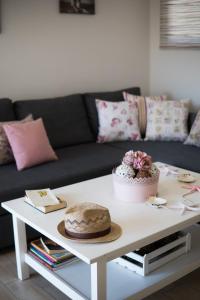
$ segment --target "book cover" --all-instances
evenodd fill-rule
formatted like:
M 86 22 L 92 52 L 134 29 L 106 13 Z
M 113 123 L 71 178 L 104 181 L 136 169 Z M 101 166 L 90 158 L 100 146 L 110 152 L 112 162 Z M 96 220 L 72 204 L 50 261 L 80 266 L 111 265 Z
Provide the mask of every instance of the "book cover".
M 30 251 L 33 253 L 42 260 L 46 263 L 51 266 L 53 266 L 55 263 L 51 261 L 46 257 L 40 253 L 35 249 L 32 247 L 30 247 Z
M 59 204 L 59 201 L 50 189 L 43 189 L 39 190 L 26 190 L 25 192 L 26 196 L 29 200 L 32 205 L 36 207 L 45 207 L 47 206 Z
M 51 254 L 66 253 L 66 249 L 65 249 L 53 241 L 49 239 L 46 237 L 42 237 L 41 236 L 40 241 L 43 247 L 46 251 L 47 253 Z
M 32 252 L 31 251 L 27 252 L 35 259 L 40 263 L 49 269 L 49 270 L 53 270 L 53 268 L 51 266 L 46 263 L 36 255 Z
M 47 213 L 48 213 L 67 207 L 67 205 L 66 201 L 61 199 L 57 197 L 59 202 L 58 203 L 58 204 L 51 205 L 47 206 L 37 206 L 39 207 L 34 206 L 32 202 L 29 198 L 25 196 L 24 201 L 36 209 L 46 214 Z
M 46 267 L 50 270 L 52 271 L 56 271 L 62 268 L 66 265 L 79 260 L 79 258 L 75 257 L 75 256 L 71 258 L 70 258 L 62 263 L 57 265 L 52 265 L 52 266 L 47 263 L 36 254 L 33 252 L 29 251 L 28 253 L 35 259 L 40 263 Z
M 30 245 L 37 250 L 42 254 L 46 256 L 47 258 L 53 262 L 60 262 L 68 258 L 70 258 L 74 256 L 74 255 L 65 249 L 62 250 L 65 250 L 61 253 L 55 253 L 51 254 L 47 253 L 42 244 L 40 239 L 38 239 L 31 242 Z

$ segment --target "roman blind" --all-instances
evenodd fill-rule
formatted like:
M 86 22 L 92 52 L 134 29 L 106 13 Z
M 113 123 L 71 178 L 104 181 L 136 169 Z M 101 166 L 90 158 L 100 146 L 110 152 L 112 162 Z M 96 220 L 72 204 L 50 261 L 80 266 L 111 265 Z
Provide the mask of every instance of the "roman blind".
M 160 47 L 200 47 L 200 0 L 161 0 L 160 3 Z

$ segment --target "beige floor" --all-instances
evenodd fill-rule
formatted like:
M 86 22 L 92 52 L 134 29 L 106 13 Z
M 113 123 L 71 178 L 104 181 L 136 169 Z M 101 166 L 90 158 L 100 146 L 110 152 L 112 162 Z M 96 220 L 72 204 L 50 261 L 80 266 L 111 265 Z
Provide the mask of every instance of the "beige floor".
M 19 281 L 16 277 L 16 267 L 15 260 L 14 251 L 7 251 L 5 252 L 0 252 L 0 300 L 14 300 L 18 299 L 23 300 L 65 300 L 69 299 L 65 296 L 44 279 L 40 276 L 34 273 L 31 278 L 23 282 Z M 183 278 L 182 279 L 145 299 L 146 300 L 200 300 L 200 268 L 194 272 Z

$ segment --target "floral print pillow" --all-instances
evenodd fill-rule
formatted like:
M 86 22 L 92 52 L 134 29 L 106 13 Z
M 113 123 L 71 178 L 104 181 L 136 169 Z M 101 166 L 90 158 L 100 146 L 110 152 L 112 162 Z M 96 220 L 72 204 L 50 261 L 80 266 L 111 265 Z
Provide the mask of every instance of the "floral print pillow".
M 189 100 L 171 101 L 154 101 L 146 98 L 147 112 L 147 123 L 146 136 L 145 140 L 157 140 L 170 141 L 168 140 L 175 141 L 185 141 L 188 135 L 187 122 L 189 111 Z
M 26 118 L 20 121 L 1 122 L 0 123 L 0 165 L 6 164 L 11 162 L 15 160 L 14 159 L 12 151 L 5 132 L 3 128 L 3 126 L 7 124 L 11 124 L 18 123 L 18 122 L 23 123 L 28 122 L 33 120 L 33 119 L 32 115 L 28 115 Z
M 140 140 L 141 138 L 139 127 L 138 118 L 138 106 L 136 101 L 131 103 L 123 101 L 121 102 L 113 102 L 100 100 L 96 100 L 96 104 L 97 108 L 99 123 L 99 131 L 97 141 L 98 143 L 102 143 L 114 141 L 130 140 L 133 141 Z
M 198 146 L 196 147 L 200 147 L 200 112 L 199 110 L 196 116 L 195 120 L 193 124 L 188 137 L 184 144 Z
M 156 101 L 163 101 L 167 100 L 167 96 L 163 95 L 159 96 L 151 96 L 147 97 L 141 96 L 133 95 L 125 91 L 123 93 L 123 97 L 125 101 L 136 101 L 138 105 L 139 117 L 139 123 L 141 134 L 144 135 L 146 130 L 147 119 L 146 104 L 146 99 L 148 99 Z

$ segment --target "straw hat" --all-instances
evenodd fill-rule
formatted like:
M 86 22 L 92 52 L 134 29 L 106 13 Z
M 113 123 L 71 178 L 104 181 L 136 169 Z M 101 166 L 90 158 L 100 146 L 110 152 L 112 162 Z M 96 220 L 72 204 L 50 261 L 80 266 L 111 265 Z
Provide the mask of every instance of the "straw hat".
M 121 230 L 120 226 L 112 222 L 111 221 L 109 210 L 106 208 L 97 204 L 89 202 L 84 202 L 84 203 L 72 206 L 68 208 L 65 213 L 64 221 L 60 222 L 57 228 L 60 234 L 72 241 L 77 241 L 83 243 L 99 243 L 110 242 L 115 240 L 121 236 Z

